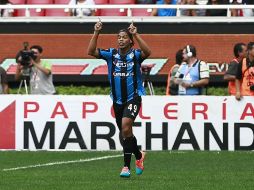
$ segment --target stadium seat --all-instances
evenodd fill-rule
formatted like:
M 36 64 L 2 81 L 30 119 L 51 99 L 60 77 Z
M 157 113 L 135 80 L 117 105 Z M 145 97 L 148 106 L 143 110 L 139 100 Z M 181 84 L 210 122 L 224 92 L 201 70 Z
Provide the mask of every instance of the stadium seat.
M 135 0 L 120 0 L 122 1 L 116 0 L 109 0 L 109 3 L 112 4 L 135 4 Z
M 54 0 L 54 4 L 69 4 L 70 0 Z
M 13 4 L 26 4 L 26 0 L 11 0 L 9 1 Z
M 127 16 L 127 10 L 125 9 L 103 9 L 105 10 L 100 10 L 100 16 Z M 121 0 L 123 1 L 115 0 L 109 0 L 109 4 L 134 4 L 132 3 L 136 1 L 134 0 Z
M 25 4 L 26 4 L 26 0 L 10 0 L 11 3 L 15 5 L 18 4 L 22 4 L 20 5 Z M 13 15 L 14 16 L 18 16 L 18 11 L 22 11 L 20 10 L 15 9 Z
M 110 2 L 107 0 L 94 0 L 95 4 L 108 4 Z
M 145 9 L 132 9 L 132 16 L 151 16 L 151 11 L 153 10 Z
M 69 16 L 69 12 L 66 12 L 62 9 L 46 9 L 45 14 L 45 16 L 61 16 L 61 17 L 65 16 Z
M 27 0 L 27 4 L 31 5 L 34 4 L 53 4 L 53 0 L 39 0 L 41 1 L 35 0 Z M 45 10 L 43 10 L 43 9 L 39 11 L 40 10 L 31 9 L 30 12 L 30 16 L 45 16 Z M 25 11 L 24 9 L 22 10 L 18 10 L 17 12 L 17 16 L 25 16 Z
M 107 4 L 109 3 L 109 0 L 94 0 L 94 1 L 96 5 Z M 101 9 L 96 9 L 95 11 L 95 15 L 98 16 L 102 15 L 101 14 Z
M 127 16 L 127 9 L 103 9 L 105 10 L 100 10 L 100 16 Z M 120 0 L 122 1 L 116 0 L 109 0 L 109 4 L 135 4 L 135 0 Z
M 65 12 L 65 10 L 61 9 L 47 9 L 45 12 L 45 16 L 69 16 L 69 12 Z M 69 4 L 70 0 L 55 0 L 54 3 L 55 4 Z
M 125 9 L 104 9 L 100 10 L 100 16 L 127 16 L 127 10 Z
M 53 0 L 27 0 L 27 4 L 53 4 Z
M 37 12 L 35 9 L 30 9 L 30 16 L 45 16 L 45 10 L 41 10 Z M 25 14 L 25 10 L 23 9 L 19 9 L 18 11 L 17 9 L 17 14 L 14 16 L 24 16 L 22 17 L 27 16 Z

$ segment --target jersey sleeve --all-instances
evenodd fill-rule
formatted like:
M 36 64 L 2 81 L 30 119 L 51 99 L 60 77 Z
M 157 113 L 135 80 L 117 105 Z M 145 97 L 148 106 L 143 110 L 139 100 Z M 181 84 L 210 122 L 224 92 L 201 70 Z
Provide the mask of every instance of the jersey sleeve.
M 105 49 L 98 48 L 99 56 L 100 59 L 103 59 L 107 61 L 108 60 L 112 58 L 112 56 L 113 48 Z
M 135 56 L 138 63 L 141 64 L 144 60 L 141 55 L 141 50 L 139 49 L 137 49 L 133 52 L 135 52 Z

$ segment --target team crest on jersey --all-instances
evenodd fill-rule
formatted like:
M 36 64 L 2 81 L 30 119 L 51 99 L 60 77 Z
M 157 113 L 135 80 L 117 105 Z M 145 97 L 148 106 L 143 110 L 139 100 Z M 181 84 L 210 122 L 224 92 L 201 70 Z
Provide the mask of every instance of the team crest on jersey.
M 129 58 L 132 59 L 133 59 L 134 55 L 133 51 L 130 55 L 129 53 Z
M 119 59 L 120 59 L 120 55 L 118 53 L 114 55 L 114 58 Z

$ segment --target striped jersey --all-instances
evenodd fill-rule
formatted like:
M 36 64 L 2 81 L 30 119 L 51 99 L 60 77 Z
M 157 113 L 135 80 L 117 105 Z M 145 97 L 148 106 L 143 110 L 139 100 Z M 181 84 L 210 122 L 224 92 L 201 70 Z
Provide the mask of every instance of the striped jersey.
M 118 48 L 118 50 L 114 48 L 107 49 L 98 49 L 99 53 L 101 59 L 103 59 L 107 62 L 108 70 L 108 79 L 110 83 L 111 91 L 110 95 L 113 101 L 118 104 L 123 104 L 131 100 L 135 97 L 145 95 L 145 90 L 142 84 L 141 64 L 143 60 L 141 56 L 141 50 L 137 49 L 130 49 L 126 55 L 121 55 Z

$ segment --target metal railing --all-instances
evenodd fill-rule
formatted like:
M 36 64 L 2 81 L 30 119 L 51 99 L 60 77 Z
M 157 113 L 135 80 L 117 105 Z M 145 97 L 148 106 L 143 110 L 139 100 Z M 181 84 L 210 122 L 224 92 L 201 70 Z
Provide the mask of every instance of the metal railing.
M 116 5 L 112 4 L 108 5 L 61 5 L 52 4 L 50 5 L 0 5 L 0 9 L 6 9 L 10 11 L 16 10 L 19 9 L 25 9 L 25 16 L 26 18 L 30 18 L 30 9 L 34 9 L 38 12 L 39 12 L 43 9 L 64 9 L 65 12 L 68 12 L 73 9 L 96 9 L 94 10 L 101 9 L 119 9 L 120 12 L 127 10 L 127 17 L 132 17 L 132 10 L 135 9 L 147 9 L 148 12 L 151 12 L 153 8 L 162 9 L 176 9 L 176 18 L 181 17 L 181 11 L 184 10 L 189 9 L 200 10 L 205 9 L 203 10 L 212 9 L 222 9 L 227 10 L 227 16 L 214 19 L 211 20 L 216 20 L 221 18 L 225 21 L 234 19 L 242 22 L 247 18 L 242 18 L 232 17 L 232 19 L 226 19 L 231 17 L 231 10 L 236 9 L 254 9 L 254 5 L 155 5 L 157 4 L 151 5 Z M 155 17 L 149 17 L 151 18 L 146 18 L 151 21 L 154 20 L 158 21 L 159 19 Z M 249 17 L 246 21 L 252 22 L 254 21 L 254 17 Z M 186 19 L 185 20 L 193 19 L 194 17 L 198 17 L 200 16 L 195 16 L 193 17 L 189 17 L 189 19 L 184 18 Z M 203 18 L 197 18 L 194 20 L 201 20 L 205 18 Z M 163 18 L 163 20 L 168 20 L 168 17 L 167 19 Z M 125 19 L 121 18 L 121 19 L 126 20 L 126 17 Z M 82 15 L 81 18 L 83 17 Z

